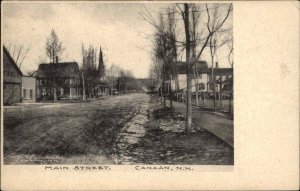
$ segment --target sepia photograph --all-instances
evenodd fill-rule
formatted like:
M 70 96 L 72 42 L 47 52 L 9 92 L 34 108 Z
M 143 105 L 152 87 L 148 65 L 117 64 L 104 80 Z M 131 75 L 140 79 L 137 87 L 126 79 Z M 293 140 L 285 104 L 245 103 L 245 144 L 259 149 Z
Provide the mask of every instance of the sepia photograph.
M 300 1 L 118 1 L 18 1 L 4 0 L 1 4 L 1 144 L 1 173 L 0 190 L 299 190 L 299 37 L 299 15 Z
M 87 2 L 19 2 L 2 4 L 2 57 L 3 151 L 4 165 L 230 165 L 234 165 L 234 51 L 233 16 L 234 6 L 230 3 L 155 3 L 133 2 L 129 3 Z

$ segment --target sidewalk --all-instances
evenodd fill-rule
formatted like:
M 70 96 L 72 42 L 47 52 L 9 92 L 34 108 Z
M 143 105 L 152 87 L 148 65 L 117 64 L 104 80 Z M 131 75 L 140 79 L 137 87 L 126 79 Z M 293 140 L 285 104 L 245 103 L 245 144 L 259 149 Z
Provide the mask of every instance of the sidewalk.
M 203 111 L 199 110 L 199 108 L 195 107 L 193 107 L 193 112 L 192 117 L 193 121 L 197 123 L 199 127 L 203 128 L 212 133 L 228 144 L 232 147 L 234 147 L 233 130 L 233 120 L 231 120 L 225 117 L 218 115 L 215 114 L 211 112 Z M 186 105 L 183 103 L 173 101 L 173 105 L 175 110 L 178 112 L 182 113 L 184 116 L 186 113 Z

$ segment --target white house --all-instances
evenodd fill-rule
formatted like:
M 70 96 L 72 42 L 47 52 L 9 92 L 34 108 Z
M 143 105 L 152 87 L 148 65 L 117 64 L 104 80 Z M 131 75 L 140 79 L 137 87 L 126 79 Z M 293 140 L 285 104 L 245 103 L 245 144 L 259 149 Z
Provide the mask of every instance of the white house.
M 195 93 L 196 91 L 200 92 L 213 93 L 213 80 L 212 75 L 215 79 L 215 89 L 217 93 L 222 92 L 232 92 L 233 88 L 233 68 L 219 68 L 217 67 L 213 69 L 213 75 L 212 72 L 212 68 L 208 68 L 207 61 L 198 61 L 193 67 L 191 71 L 193 76 L 192 81 L 192 93 Z M 179 92 L 185 93 L 187 85 L 186 67 L 185 62 L 177 62 L 177 69 L 178 75 L 177 79 L 173 79 L 166 81 L 167 92 L 170 92 L 171 87 L 172 92 L 176 92 L 178 86 Z M 215 66 L 218 66 L 217 62 Z
M 208 89 L 207 85 L 208 83 L 209 78 L 208 73 L 208 66 L 206 61 L 197 61 L 193 66 L 191 71 L 193 76 L 192 83 L 192 92 L 195 92 L 196 90 L 201 91 L 207 91 Z M 187 83 L 186 74 L 186 63 L 184 62 L 177 62 L 177 72 L 178 76 L 177 79 L 172 79 L 165 82 L 170 86 L 171 86 L 172 91 L 175 91 L 178 84 L 178 89 L 181 91 L 186 90 Z M 197 82 L 198 83 L 198 87 L 196 87 Z M 195 77 L 199 76 L 198 77 L 198 78 Z

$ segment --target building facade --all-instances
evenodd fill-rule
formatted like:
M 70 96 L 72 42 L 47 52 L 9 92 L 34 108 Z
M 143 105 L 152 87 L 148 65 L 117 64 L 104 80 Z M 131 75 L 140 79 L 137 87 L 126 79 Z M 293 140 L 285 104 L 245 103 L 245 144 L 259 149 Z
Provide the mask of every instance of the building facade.
M 21 102 L 21 98 L 22 80 L 22 73 L 14 61 L 5 47 L 3 47 L 3 104 L 6 105 L 10 105 L 12 104 Z
M 192 88 L 191 91 L 194 96 L 196 91 L 201 94 L 197 94 L 201 96 L 206 96 L 213 97 L 214 93 L 213 84 L 215 85 L 215 91 L 217 97 L 223 96 L 228 97 L 232 96 L 233 88 L 233 68 L 208 68 L 206 61 L 199 61 L 196 66 L 195 64 L 191 71 L 192 79 L 191 84 Z M 187 85 L 186 67 L 184 62 L 179 62 L 177 70 L 178 74 L 176 79 L 167 80 L 165 87 L 168 95 L 171 91 L 179 94 L 180 95 L 185 96 Z M 180 90 L 177 93 L 176 90 Z
M 55 63 L 40 64 L 36 74 L 36 85 L 37 89 L 36 93 L 37 97 L 37 100 L 54 100 L 56 95 L 57 100 L 70 99 L 77 99 L 82 96 L 81 75 L 79 68 L 78 63 L 74 62 L 59 62 Z
M 34 77 L 26 76 L 22 76 L 22 102 L 25 103 L 31 103 L 36 102 L 36 78 Z
M 208 76 L 208 66 L 206 61 L 198 61 L 193 66 L 191 72 L 192 77 L 193 75 L 192 84 L 192 92 L 201 91 L 207 91 L 208 88 L 207 85 L 209 79 Z M 167 81 L 167 86 L 170 91 L 170 86 L 172 91 L 178 90 L 182 91 L 186 90 L 187 84 L 186 67 L 186 63 L 184 62 L 178 62 L 176 63 L 177 71 L 177 78 L 172 79 Z
M 233 90 L 233 69 L 231 68 L 214 68 L 213 71 L 210 67 L 208 74 L 208 91 L 211 92 L 213 91 L 213 77 L 214 75 L 215 88 L 216 92 L 232 92 Z
M 102 96 L 109 95 L 109 87 L 107 82 L 106 81 L 102 81 L 99 79 L 96 84 L 94 88 L 94 92 L 96 97 L 100 97 Z

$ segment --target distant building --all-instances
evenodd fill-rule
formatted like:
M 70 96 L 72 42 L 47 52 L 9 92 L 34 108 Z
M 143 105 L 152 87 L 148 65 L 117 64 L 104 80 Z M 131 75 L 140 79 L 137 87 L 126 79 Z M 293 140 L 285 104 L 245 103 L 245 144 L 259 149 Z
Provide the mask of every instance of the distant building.
M 191 91 L 193 94 L 197 91 L 201 93 L 200 95 L 204 95 L 202 94 L 213 96 L 213 75 L 214 77 L 216 95 L 219 96 L 220 93 L 232 93 L 233 89 L 233 68 L 219 68 L 217 63 L 215 69 L 209 68 L 206 61 L 198 61 L 197 64 L 198 65 L 194 64 L 191 71 L 192 78 L 191 85 L 192 86 Z M 178 74 L 177 78 L 166 80 L 166 84 L 165 86 L 167 95 L 168 94 L 171 92 L 169 91 L 176 92 L 178 88 L 178 92 L 180 95 L 185 94 L 187 88 L 186 63 L 184 62 L 178 62 L 174 65 L 176 73 Z
M 26 76 L 22 76 L 22 102 L 25 103 L 29 103 L 36 102 L 36 78 L 34 77 Z
M 22 78 L 22 73 L 14 61 L 5 47 L 3 47 L 3 103 L 4 105 L 8 105 L 21 102 L 21 98 Z
M 100 96 L 108 95 L 109 93 L 109 86 L 107 81 L 103 81 L 99 79 L 98 80 L 95 85 L 94 90 L 95 96 L 99 97 Z
M 216 92 L 232 92 L 233 90 L 233 68 L 214 68 L 213 73 L 214 79 L 215 77 L 215 82 Z M 212 73 L 212 69 L 210 68 L 208 72 L 209 77 L 208 84 L 209 88 L 208 91 L 211 92 L 213 91 L 213 82 Z
M 193 76 L 192 83 L 192 92 L 195 92 L 196 90 L 201 91 L 206 91 L 208 90 L 207 86 L 208 80 L 208 66 L 206 61 L 197 61 L 193 66 L 191 71 L 192 73 L 191 75 Z M 171 86 L 172 91 L 175 91 L 177 86 L 180 91 L 186 90 L 187 85 L 186 72 L 186 62 L 177 62 L 175 66 L 178 75 L 177 79 L 173 79 L 172 78 L 171 83 L 169 79 L 166 83 L 169 85 L 170 84 L 172 85 L 167 87 L 170 88 Z M 196 79 L 195 76 L 199 76 Z M 198 81 L 198 86 L 196 86 L 196 85 Z
M 56 93 L 58 99 L 76 99 L 81 96 L 82 89 L 81 86 L 81 75 L 78 64 L 77 62 L 57 62 L 55 63 L 49 63 L 45 64 L 45 63 L 40 64 L 38 69 L 36 73 L 36 79 L 37 89 L 36 94 L 38 100 L 54 100 L 54 93 Z

